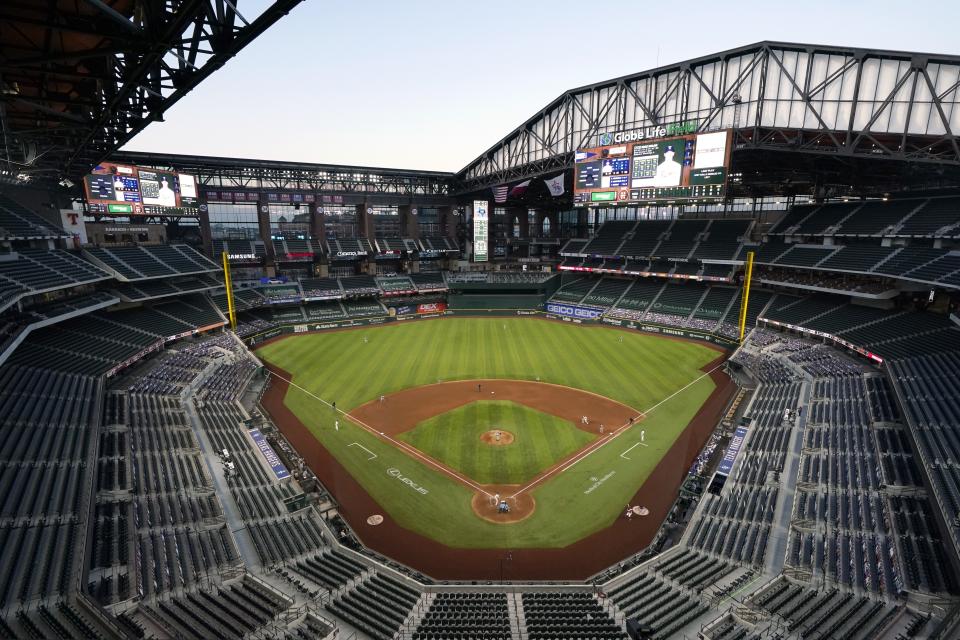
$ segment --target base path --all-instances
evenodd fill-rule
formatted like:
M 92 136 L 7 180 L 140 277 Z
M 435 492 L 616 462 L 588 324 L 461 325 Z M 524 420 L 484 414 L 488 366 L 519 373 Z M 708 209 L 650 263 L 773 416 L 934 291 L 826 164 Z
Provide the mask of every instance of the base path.
M 412 429 L 425 420 L 476 401 L 485 400 L 512 401 L 571 422 L 577 427 L 593 434 L 599 434 L 600 424 L 608 432 L 625 424 L 632 418 L 640 415 L 640 411 L 606 397 L 571 387 L 542 382 L 502 379 L 468 380 L 444 382 L 420 386 L 400 391 L 386 396 L 383 402 L 375 399 L 351 411 L 348 415 L 388 435 L 394 436 Z M 584 415 L 589 419 L 588 425 L 581 422 Z
M 511 561 L 500 564 L 506 552 L 502 549 L 460 549 L 447 546 L 400 526 L 363 488 L 284 403 L 290 374 L 269 364 L 269 369 L 283 378 L 273 377 L 261 403 L 282 432 L 305 460 L 321 482 L 337 499 L 340 514 L 347 520 L 366 546 L 438 580 L 566 580 L 584 579 L 642 550 L 650 544 L 671 507 L 689 468 L 721 417 L 737 387 L 725 373 L 715 369 L 710 375 L 717 387 L 672 447 L 664 456 L 629 503 L 649 508 L 650 516 L 629 520 L 620 517 L 611 526 L 567 547 L 558 549 L 512 549 Z M 366 521 L 371 514 L 383 514 L 385 520 L 378 526 L 368 525 Z M 710 372 L 727 357 L 725 353 L 703 369 Z

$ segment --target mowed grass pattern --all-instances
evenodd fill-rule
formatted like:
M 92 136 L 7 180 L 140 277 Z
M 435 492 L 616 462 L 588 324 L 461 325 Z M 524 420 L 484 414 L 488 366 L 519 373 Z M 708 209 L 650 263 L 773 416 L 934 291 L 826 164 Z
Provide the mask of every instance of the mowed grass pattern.
M 302 387 L 347 411 L 386 393 L 445 380 L 491 378 L 535 380 L 565 385 L 606 396 L 643 411 L 698 376 L 698 369 L 717 357 L 718 353 L 700 344 L 597 326 L 585 326 L 523 318 L 499 319 L 453 319 L 429 320 L 338 332 L 315 333 L 288 338 L 259 349 L 258 356 L 291 372 Z
M 559 418 L 510 401 L 477 401 L 427 420 L 399 436 L 404 441 L 482 484 L 523 484 L 560 460 L 585 446 L 597 437 Z M 496 446 L 481 441 L 482 434 L 497 429 L 509 431 L 515 438 L 512 444 Z
M 286 370 L 308 393 L 291 386 L 284 402 L 363 487 L 401 526 L 450 546 L 460 548 L 512 548 L 563 547 L 609 525 L 622 514 L 622 510 L 669 448 L 680 440 L 687 448 L 698 449 L 701 443 L 687 443 L 687 425 L 715 386 L 699 369 L 717 357 L 717 352 L 699 343 L 680 341 L 631 331 L 530 319 L 476 319 L 456 318 L 290 337 L 258 349 L 258 356 Z M 474 491 L 340 416 L 315 398 L 314 394 L 346 411 L 386 393 L 443 380 L 486 378 L 534 379 L 602 394 L 643 411 L 657 405 L 656 411 L 611 443 L 598 448 L 586 460 L 538 485 L 533 492 L 538 507 L 532 516 L 508 527 L 476 518 L 469 503 Z M 430 491 L 428 495 L 419 494 L 386 473 L 392 466 Z M 587 493 L 595 480 L 615 472 L 600 488 Z M 687 469 L 676 468 L 675 487 L 683 481 Z M 339 431 L 334 429 L 334 419 L 340 419 Z M 641 428 L 647 435 L 641 447 Z M 627 459 L 620 454 L 632 447 Z M 368 450 L 379 456 L 371 461 Z

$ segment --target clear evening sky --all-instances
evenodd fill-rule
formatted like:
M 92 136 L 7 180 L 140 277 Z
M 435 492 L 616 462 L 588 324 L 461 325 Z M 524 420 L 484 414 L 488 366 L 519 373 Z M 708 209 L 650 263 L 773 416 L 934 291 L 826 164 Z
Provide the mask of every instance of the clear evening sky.
M 306 0 L 166 113 L 166 122 L 153 124 L 126 146 L 128 150 L 456 171 L 567 89 L 764 40 L 939 53 L 960 54 L 955 28 L 960 18 L 960 2 L 944 1 L 851 0 L 667 2 L 613 0 L 549 1 L 340 1 Z M 269 3 L 264 0 L 238 0 L 238 9 L 251 21 Z

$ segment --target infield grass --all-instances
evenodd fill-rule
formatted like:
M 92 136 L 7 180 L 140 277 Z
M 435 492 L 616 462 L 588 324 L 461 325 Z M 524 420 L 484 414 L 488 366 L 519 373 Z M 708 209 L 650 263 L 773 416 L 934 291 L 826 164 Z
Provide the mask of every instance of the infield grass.
M 685 429 L 715 387 L 700 369 L 719 355 L 705 345 L 630 331 L 525 318 L 490 319 L 452 318 L 337 332 L 317 333 L 287 338 L 258 349 L 258 356 L 286 370 L 308 393 L 291 386 L 284 402 L 377 502 L 402 526 L 455 548 L 563 547 L 610 525 L 674 443 L 682 438 L 688 451 L 696 451 L 701 443 L 692 442 Z M 657 410 L 571 468 L 549 478 L 532 490 L 537 505 L 534 514 L 517 524 L 498 525 L 476 517 L 470 506 L 471 488 L 399 450 L 396 446 L 337 415 L 314 395 L 347 411 L 383 394 L 442 380 L 496 378 L 535 380 L 542 380 L 604 395 L 645 412 L 655 405 Z M 428 491 L 421 495 L 386 472 L 393 467 Z M 676 469 L 676 483 L 662 489 L 671 493 L 686 475 L 686 469 Z M 332 427 L 335 418 L 340 420 L 339 432 Z
M 482 484 L 522 484 L 565 457 L 580 449 L 597 437 L 578 428 L 568 421 L 510 401 L 477 401 L 439 415 L 418 424 L 415 428 L 400 435 L 400 439 Z M 515 437 L 510 445 L 490 445 L 481 440 L 482 434 L 495 429 L 507 430 Z

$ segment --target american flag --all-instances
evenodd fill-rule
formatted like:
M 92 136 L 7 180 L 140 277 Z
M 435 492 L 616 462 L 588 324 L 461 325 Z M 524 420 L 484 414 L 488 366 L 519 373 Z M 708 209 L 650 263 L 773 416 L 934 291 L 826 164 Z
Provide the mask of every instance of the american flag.
M 503 185 L 499 185 L 492 188 L 495 203 L 502 203 L 506 201 L 508 193 L 509 186 L 505 184 Z

